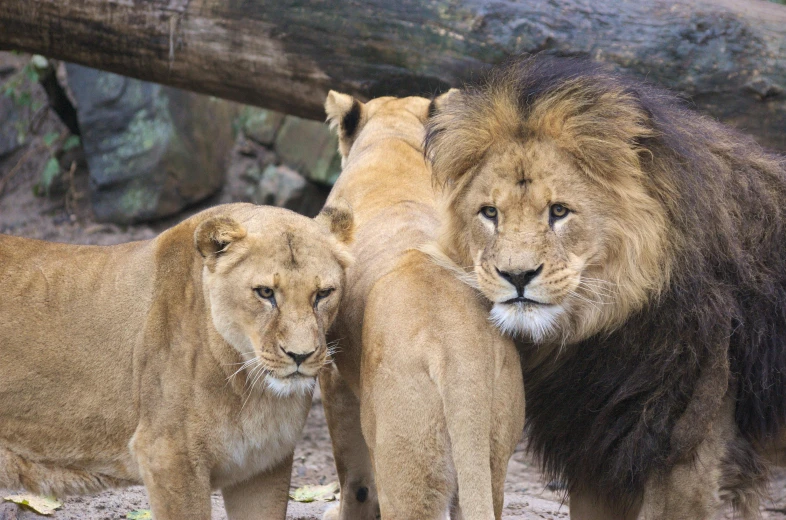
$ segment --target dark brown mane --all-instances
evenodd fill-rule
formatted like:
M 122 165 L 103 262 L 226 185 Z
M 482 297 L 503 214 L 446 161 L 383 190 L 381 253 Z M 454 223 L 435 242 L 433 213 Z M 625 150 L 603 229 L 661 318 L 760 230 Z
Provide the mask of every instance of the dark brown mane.
M 735 420 L 745 442 L 739 448 L 750 462 L 745 478 L 756 480 L 764 471 L 752 446 L 781 434 L 786 420 L 786 159 L 763 150 L 752 139 L 693 112 L 673 94 L 647 84 L 610 73 L 597 64 L 582 60 L 531 57 L 514 59 L 478 85 L 463 90 L 459 110 L 466 121 L 489 117 L 492 97 L 509 94 L 523 123 L 546 102 L 560 96 L 574 100 L 575 114 L 614 99 L 609 111 L 592 119 L 598 146 L 590 139 L 570 152 L 595 171 L 613 170 L 612 158 L 632 150 L 646 191 L 661 204 L 667 217 L 672 270 L 667 287 L 615 330 L 591 337 L 564 350 L 556 362 L 557 370 L 529 364 L 527 347 L 523 346 L 528 430 L 532 450 L 540 456 L 547 474 L 563 479 L 571 490 L 590 491 L 624 508 L 640 498 L 647 476 L 666 469 L 681 457 L 690 456 L 710 418 L 708 412 L 730 387 L 736 392 Z M 435 179 L 442 184 L 459 183 L 478 156 L 468 135 L 467 153 L 435 162 Z M 448 128 L 432 122 L 426 137 L 427 154 L 432 155 L 434 144 Z

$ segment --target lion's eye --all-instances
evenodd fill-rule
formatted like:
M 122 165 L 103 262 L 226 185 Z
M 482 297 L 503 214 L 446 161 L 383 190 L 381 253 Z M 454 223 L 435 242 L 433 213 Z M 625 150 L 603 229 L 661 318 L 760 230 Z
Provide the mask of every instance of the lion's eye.
M 486 218 L 493 221 L 496 221 L 498 216 L 498 211 L 496 207 L 490 206 L 485 206 L 481 208 L 480 213 Z
M 333 288 L 327 288 L 321 290 L 317 292 L 315 299 L 314 305 L 317 306 L 318 302 L 326 298 L 332 293 L 333 293 L 335 289 Z
M 271 288 L 267 287 L 257 287 L 253 290 L 260 298 L 268 300 L 275 304 L 274 292 Z
M 553 204 L 550 208 L 550 215 L 551 219 L 556 220 L 563 218 L 571 211 L 566 207 L 561 204 Z

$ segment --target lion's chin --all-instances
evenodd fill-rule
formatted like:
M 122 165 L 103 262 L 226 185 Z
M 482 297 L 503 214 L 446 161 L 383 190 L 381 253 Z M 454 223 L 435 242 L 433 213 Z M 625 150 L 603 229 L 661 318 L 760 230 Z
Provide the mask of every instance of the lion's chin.
M 265 378 L 266 388 L 278 397 L 288 397 L 294 395 L 300 395 L 304 396 L 313 393 L 316 382 L 316 378 L 299 374 L 293 374 L 284 378 L 279 378 L 269 374 Z
M 490 318 L 497 328 L 507 335 L 520 336 L 536 343 L 541 343 L 547 340 L 555 334 L 559 318 L 565 311 L 563 307 L 555 305 L 517 303 L 495 303 L 490 312 Z

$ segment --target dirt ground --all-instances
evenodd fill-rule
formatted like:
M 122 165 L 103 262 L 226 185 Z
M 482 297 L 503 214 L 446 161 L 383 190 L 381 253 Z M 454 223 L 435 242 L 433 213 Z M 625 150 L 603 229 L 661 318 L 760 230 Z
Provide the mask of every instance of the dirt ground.
M 0 233 L 10 234 L 63 242 L 104 245 L 149 238 L 201 207 L 174 218 L 148 225 L 122 227 L 97 223 L 92 220 L 87 197 L 87 176 L 84 168 L 78 167 L 67 183 L 65 194 L 52 198 L 35 197 L 33 188 L 40 177 L 47 156 L 40 154 L 40 138 L 36 138 L 27 147 L 0 161 L 0 186 L 5 187 L 0 196 Z M 567 506 L 561 504 L 560 495 L 547 489 L 536 467 L 521 442 L 510 463 L 506 485 L 506 503 L 503 518 L 514 520 L 563 519 L 568 517 Z M 296 452 L 292 476 L 292 487 L 327 483 L 337 480 L 321 400 L 317 397 Z M 141 486 L 126 489 L 109 491 L 94 496 L 66 498 L 62 508 L 52 518 L 59 520 L 122 520 L 131 511 L 148 508 L 146 496 Z M 774 475 L 771 493 L 774 499 L 763 501 L 762 519 L 786 519 L 786 472 L 778 470 Z M 324 503 L 303 504 L 290 501 L 288 519 L 317 520 L 330 504 Z M 8 504 L 0 506 L 0 518 L 26 520 L 38 517 L 31 512 L 17 511 Z M 224 192 L 205 202 L 202 206 L 231 201 L 232 184 L 239 181 L 230 178 Z M 213 495 L 213 519 L 226 519 L 220 494 Z M 63 129 L 55 117 L 50 115 L 42 123 L 41 136 L 49 129 Z M 726 520 L 733 518 L 730 512 L 720 517 Z M 9 494 L 8 490 L 0 490 L 0 497 Z

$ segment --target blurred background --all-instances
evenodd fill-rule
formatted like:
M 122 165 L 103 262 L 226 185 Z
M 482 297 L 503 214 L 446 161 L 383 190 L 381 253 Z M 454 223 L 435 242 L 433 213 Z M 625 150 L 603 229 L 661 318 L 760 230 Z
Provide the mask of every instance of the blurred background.
M 53 240 L 70 240 L 82 231 L 94 237 L 90 243 L 105 243 L 149 237 L 181 217 L 205 206 L 224 202 L 241 201 L 282 206 L 313 217 L 319 211 L 330 188 L 341 170 L 335 135 L 322 123 L 80 66 L 20 52 L 0 52 L 0 232 Z

